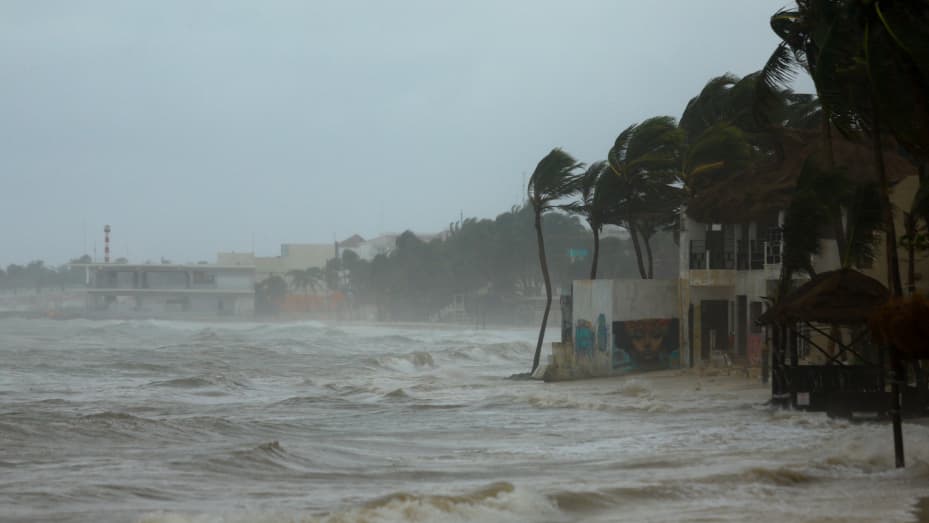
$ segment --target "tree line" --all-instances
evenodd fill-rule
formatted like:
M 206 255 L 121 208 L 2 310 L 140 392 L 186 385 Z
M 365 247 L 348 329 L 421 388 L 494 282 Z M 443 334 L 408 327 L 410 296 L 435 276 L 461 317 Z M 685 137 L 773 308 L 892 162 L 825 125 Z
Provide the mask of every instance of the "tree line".
M 291 271 L 284 275 L 272 276 L 257 284 L 256 306 L 260 313 L 273 314 L 289 289 L 299 293 L 332 291 L 344 293 L 352 306 L 374 305 L 381 320 L 425 321 L 461 295 L 469 314 L 485 316 L 491 322 L 512 322 L 536 317 L 535 312 L 519 309 L 531 306 L 527 299 L 541 297 L 544 291 L 543 277 L 537 261 L 533 230 L 535 215 L 529 204 L 514 207 L 492 219 L 467 218 L 449 225 L 445 233 L 426 242 L 408 230 L 397 237 L 394 248 L 369 260 L 362 259 L 352 249 L 344 249 L 340 257 L 329 260 L 325 267 Z M 568 289 L 572 280 L 585 278 L 593 248 L 590 233 L 578 216 L 554 210 L 543 215 L 550 252 L 551 275 L 559 288 Z M 603 276 L 613 278 L 637 277 L 630 238 L 612 236 L 603 240 L 600 252 Z M 670 277 L 676 270 L 677 248 L 671 233 L 660 236 L 656 243 L 659 272 Z
M 5 269 L 0 266 L 0 289 L 17 294 L 21 291 L 40 292 L 53 289 L 64 290 L 70 287 L 83 286 L 85 279 L 85 273 L 83 269 L 71 267 L 67 264 L 56 267 L 47 265 L 43 260 L 34 260 L 24 265 L 16 264 L 9 264 Z M 72 259 L 69 263 L 90 263 L 91 259 L 87 254 L 81 257 Z

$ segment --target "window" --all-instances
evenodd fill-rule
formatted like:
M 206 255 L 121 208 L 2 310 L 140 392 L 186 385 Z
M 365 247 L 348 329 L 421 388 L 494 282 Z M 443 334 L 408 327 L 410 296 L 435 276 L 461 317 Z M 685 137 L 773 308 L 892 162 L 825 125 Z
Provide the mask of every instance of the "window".
M 193 284 L 215 284 L 215 274 L 209 273 L 202 271 L 195 271 L 193 274 Z

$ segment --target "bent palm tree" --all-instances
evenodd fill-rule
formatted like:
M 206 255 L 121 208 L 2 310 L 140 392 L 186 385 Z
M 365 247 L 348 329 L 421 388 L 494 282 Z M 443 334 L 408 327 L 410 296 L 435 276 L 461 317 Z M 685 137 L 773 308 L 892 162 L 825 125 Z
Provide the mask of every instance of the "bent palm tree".
M 590 227 L 593 237 L 593 253 L 590 272 L 590 279 L 596 279 L 597 275 L 600 243 L 600 233 L 606 221 L 610 203 L 604 199 L 602 178 L 604 174 L 609 172 L 608 163 L 603 161 L 593 163 L 582 175 L 575 178 L 575 186 L 573 190 L 580 199 L 562 207 L 567 211 L 582 215 Z
M 678 186 L 681 179 L 681 160 L 684 135 L 673 117 L 662 116 L 651 118 L 627 128 L 618 136 L 608 155 L 608 162 L 612 172 L 621 181 L 610 183 L 614 199 L 610 222 L 626 227 L 632 240 L 641 277 L 647 279 L 653 278 L 653 264 L 649 240 L 658 229 L 669 227 L 676 222 L 680 206 L 683 202 L 684 191 Z M 647 258 L 643 261 L 643 243 Z
M 537 239 L 539 260 L 546 292 L 546 302 L 536 348 L 531 372 L 535 372 L 539 364 L 546 326 L 551 306 L 552 292 L 542 232 L 542 213 L 555 207 L 555 202 L 571 193 L 576 183 L 574 171 L 584 165 L 559 148 L 555 148 L 537 164 L 527 186 L 528 200 L 534 212 L 534 221 Z

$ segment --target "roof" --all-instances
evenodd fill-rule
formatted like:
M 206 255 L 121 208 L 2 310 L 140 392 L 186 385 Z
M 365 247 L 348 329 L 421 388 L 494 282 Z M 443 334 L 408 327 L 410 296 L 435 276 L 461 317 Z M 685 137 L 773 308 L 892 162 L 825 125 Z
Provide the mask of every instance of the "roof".
M 738 172 L 689 180 L 687 186 L 689 193 L 686 213 L 692 218 L 703 223 L 744 223 L 761 219 L 787 207 L 791 200 L 803 164 L 809 156 L 822 154 L 823 138 L 820 130 L 782 129 L 779 133 L 779 143 L 784 155 L 766 165 Z M 833 131 L 831 142 L 836 165 L 845 168 L 846 176 L 853 182 L 877 181 L 874 164 L 873 149 L 869 144 L 849 140 L 841 136 L 837 131 Z M 919 174 L 916 166 L 894 151 L 895 143 L 888 143 L 883 149 L 886 172 L 889 182 L 893 184 L 908 176 Z
M 348 238 L 339 242 L 339 246 L 345 248 L 350 248 L 357 247 L 365 242 L 364 238 L 357 234 L 354 234 Z
M 112 271 L 123 271 L 127 272 L 140 270 L 145 271 L 170 272 L 177 271 L 206 271 L 215 272 L 219 271 L 254 272 L 255 268 L 253 265 L 228 265 L 206 264 L 128 264 L 106 263 L 75 263 L 69 265 L 70 267 Z
M 130 288 L 87 288 L 86 292 L 90 294 L 97 295 L 128 296 L 169 296 L 192 295 L 221 296 L 250 296 L 256 294 L 253 288 L 236 289 L 196 289 L 178 288 L 160 289 L 146 288 L 142 289 Z
M 878 281 L 855 270 L 847 268 L 820 273 L 790 293 L 758 318 L 758 324 L 782 324 L 804 321 L 846 325 L 866 323 L 876 308 L 886 303 L 890 296 L 889 290 Z

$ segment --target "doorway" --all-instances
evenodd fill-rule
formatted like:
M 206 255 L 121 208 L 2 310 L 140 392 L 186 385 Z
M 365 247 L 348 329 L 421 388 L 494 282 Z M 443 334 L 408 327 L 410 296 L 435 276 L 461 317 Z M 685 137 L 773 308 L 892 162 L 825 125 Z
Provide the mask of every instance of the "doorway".
M 701 324 L 701 359 L 709 360 L 713 350 L 728 353 L 731 349 L 729 345 L 729 300 L 704 300 L 700 302 L 701 310 L 700 318 Z

